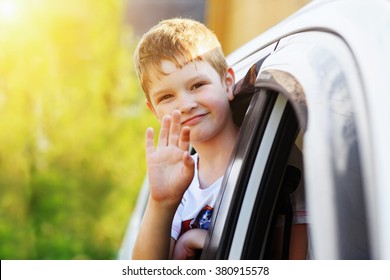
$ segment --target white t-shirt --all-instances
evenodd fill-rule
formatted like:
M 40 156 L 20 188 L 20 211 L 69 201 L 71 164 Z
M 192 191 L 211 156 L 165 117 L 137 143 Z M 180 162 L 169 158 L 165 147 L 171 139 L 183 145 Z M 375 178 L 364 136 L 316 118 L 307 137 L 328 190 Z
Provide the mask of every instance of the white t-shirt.
M 198 177 L 198 157 L 196 153 L 192 157 L 195 163 L 195 171 L 193 180 L 185 193 L 179 206 L 175 214 L 172 226 L 171 235 L 176 241 L 179 236 L 188 230 L 194 228 L 208 229 L 210 223 L 211 217 L 219 192 L 223 177 L 222 177 L 215 181 L 212 185 L 205 189 L 201 189 Z
M 198 157 L 196 153 L 192 157 L 195 163 L 195 171 L 193 180 L 185 193 L 179 206 L 175 214 L 172 225 L 171 233 L 171 237 L 177 240 L 179 236 L 188 230 L 194 228 L 208 229 L 210 224 L 211 218 L 220 189 L 223 177 L 222 177 L 215 181 L 212 185 L 205 189 L 201 189 L 200 186 L 198 176 Z M 307 223 L 307 219 L 304 194 L 303 179 L 303 172 L 298 188 L 291 196 L 291 201 L 294 213 L 293 214 L 293 223 L 298 224 Z M 298 148 L 294 146 L 289 159 L 288 163 L 299 168 L 302 172 L 302 155 Z M 282 222 L 280 219 L 278 224 Z

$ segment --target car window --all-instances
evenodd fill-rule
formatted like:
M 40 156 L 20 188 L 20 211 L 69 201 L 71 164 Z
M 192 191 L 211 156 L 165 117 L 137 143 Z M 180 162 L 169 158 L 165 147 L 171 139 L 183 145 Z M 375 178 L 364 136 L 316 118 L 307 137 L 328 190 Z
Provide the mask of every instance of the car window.
M 272 110 L 277 98 L 275 94 L 255 92 L 252 98 L 243 124 L 240 130 L 240 135 L 236 146 L 236 150 L 224 177 L 222 184 L 220 201 L 216 205 L 215 213 L 209 231 L 212 237 L 206 243 L 203 252 L 202 258 L 219 259 L 226 259 L 234 233 L 233 229 L 237 223 L 238 219 L 238 214 L 242 204 L 245 193 L 247 183 L 249 179 L 256 155 L 253 151 L 252 145 L 257 149 L 259 142 L 259 136 L 264 134 L 266 127 L 263 123 L 257 121 L 259 117 L 266 122 L 271 116 Z M 253 112 L 259 112 L 261 115 L 253 114 Z M 235 187 L 239 185 L 243 188 Z
M 289 155 L 297 134 L 298 126 L 297 120 L 291 107 L 284 96 L 272 91 L 268 91 L 262 90 L 259 94 L 263 93 L 277 96 L 276 100 L 274 105 L 263 136 L 261 138 L 261 144 L 258 149 L 242 205 L 229 255 L 229 259 L 259 259 L 270 258 L 267 252 L 267 248 L 271 247 L 271 239 L 272 233 L 276 220 L 276 208 L 281 186 L 286 169 Z M 253 152 L 256 152 L 256 149 L 252 146 Z

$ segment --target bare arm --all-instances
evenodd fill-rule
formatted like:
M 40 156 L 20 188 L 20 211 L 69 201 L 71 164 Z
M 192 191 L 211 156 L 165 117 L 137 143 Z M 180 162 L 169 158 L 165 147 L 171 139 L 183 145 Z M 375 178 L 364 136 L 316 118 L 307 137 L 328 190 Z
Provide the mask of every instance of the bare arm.
M 190 184 L 194 174 L 194 163 L 188 152 L 189 148 L 189 138 L 190 132 L 188 127 L 180 128 L 180 111 L 174 111 L 171 115 L 163 118 L 157 147 L 154 147 L 154 134 L 152 129 L 148 129 L 146 133 L 146 153 L 150 192 L 150 197 L 148 203 L 135 244 L 133 254 L 133 259 L 169 259 L 172 246 L 171 229 L 172 221 L 176 210 L 181 200 L 184 193 Z
M 153 260 L 164 259 L 169 259 L 171 247 L 171 243 L 175 241 L 171 237 L 171 226 L 174 213 L 175 210 L 170 211 L 161 207 L 151 199 L 149 200 L 133 250 L 133 259 L 149 259 Z

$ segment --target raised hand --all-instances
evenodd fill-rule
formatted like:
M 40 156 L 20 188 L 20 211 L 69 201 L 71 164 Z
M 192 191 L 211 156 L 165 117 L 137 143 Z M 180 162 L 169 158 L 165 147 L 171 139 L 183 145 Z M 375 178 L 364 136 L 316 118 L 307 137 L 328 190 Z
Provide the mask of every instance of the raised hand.
M 161 123 L 161 128 L 157 147 L 154 147 L 154 132 L 152 128 L 148 128 L 146 132 L 146 156 L 151 198 L 156 201 L 164 204 L 168 206 L 178 206 L 184 193 L 192 181 L 194 174 L 194 163 L 189 153 L 190 137 L 190 127 L 185 127 L 181 128 L 180 123 L 180 111 L 174 110 L 171 115 L 164 116 Z

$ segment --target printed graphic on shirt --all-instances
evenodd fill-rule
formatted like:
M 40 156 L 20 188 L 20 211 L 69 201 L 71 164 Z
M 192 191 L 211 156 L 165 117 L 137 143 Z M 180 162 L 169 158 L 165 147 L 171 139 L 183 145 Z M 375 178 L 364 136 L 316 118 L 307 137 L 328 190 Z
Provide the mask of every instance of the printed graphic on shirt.
M 206 206 L 202 208 L 195 219 L 190 219 L 182 222 L 181 235 L 185 232 L 190 229 L 196 228 L 203 229 L 208 229 L 211 221 L 211 217 L 212 215 L 213 209 L 211 206 L 207 205 Z

